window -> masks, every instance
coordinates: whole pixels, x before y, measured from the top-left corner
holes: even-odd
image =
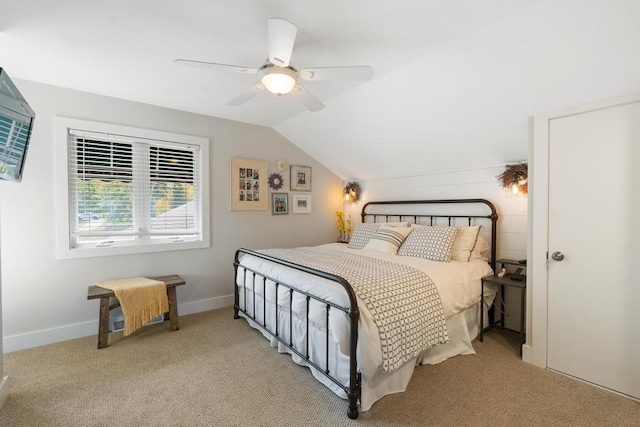
[[[58,176],[59,211],[66,224],[59,233],[58,254],[60,258],[67,258],[208,247],[208,214],[206,209],[208,189],[208,139],[64,118],[56,118],[56,127]]]

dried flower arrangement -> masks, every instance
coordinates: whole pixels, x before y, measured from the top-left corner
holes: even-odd
[[[346,219],[343,211],[337,211],[335,212],[337,220],[336,227],[340,234],[337,242],[343,243],[347,243],[349,241],[350,235],[353,229],[350,213]]]
[[[502,184],[503,188],[510,188],[514,194],[520,193],[526,195],[528,194],[528,163],[519,163],[517,164],[506,165],[504,172],[496,177]]]

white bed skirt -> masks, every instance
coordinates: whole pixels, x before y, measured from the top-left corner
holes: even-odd
[[[425,351],[393,372],[384,372],[381,368],[372,375],[362,375],[362,391],[360,399],[360,411],[367,411],[378,400],[386,395],[405,391],[417,365],[436,364],[456,355],[476,354],[471,342],[479,334],[479,303],[446,319],[450,343],[437,346]],[[347,399],[345,391],[308,363],[306,359],[297,355],[271,335],[263,330],[264,317],[262,297],[258,296],[258,302],[255,306],[255,316],[257,323],[250,317],[240,311],[240,315],[246,318],[251,326],[261,331],[273,347],[277,347],[279,352],[291,354],[294,361],[299,364],[310,368],[314,377],[342,398]],[[290,336],[290,315],[287,309],[278,309],[278,325],[279,337],[289,344],[292,340],[295,348],[302,354],[306,355],[306,322],[293,314],[293,340]],[[349,357],[341,352],[337,343],[333,340],[329,340],[329,369],[332,376],[345,385],[349,383]],[[321,329],[309,322],[310,343],[316,343],[309,348],[309,359],[322,368],[326,368],[326,328]],[[267,328],[275,332],[275,306],[267,301]],[[243,305],[244,298],[240,298],[241,309]],[[253,314],[253,305],[247,310]]]

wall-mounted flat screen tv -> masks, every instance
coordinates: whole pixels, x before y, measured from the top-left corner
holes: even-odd
[[[35,116],[34,112],[4,70],[0,66],[0,179],[21,182],[27,150],[31,136]]]

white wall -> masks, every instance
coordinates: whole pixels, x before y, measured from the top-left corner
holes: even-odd
[[[501,187],[496,177],[504,171],[504,166],[469,170],[398,178],[359,181],[362,189],[362,198],[357,204],[347,205],[347,210],[355,220],[359,221],[359,215],[362,205],[368,201],[391,200],[419,200],[442,199],[483,198],[492,202],[498,211],[497,258],[523,259],[527,257],[527,198],[523,196],[516,196]],[[505,296],[507,301],[505,325],[509,329],[520,330],[520,300],[519,289],[506,289]]]
[[[498,165],[508,160],[526,158],[526,145],[513,142],[526,140],[527,128],[526,118],[537,113],[579,104],[595,99],[640,91],[640,2],[636,0],[538,0],[529,2],[529,6],[450,42],[436,46],[427,44],[423,56],[328,101],[327,108],[317,113],[297,115],[275,126],[276,130],[341,176],[368,179],[411,175]],[[411,13],[411,7],[405,7],[405,13]]]
[[[320,244],[335,241],[334,212],[342,206],[342,180],[304,153],[272,129],[183,112],[26,81],[16,80],[16,85],[37,113],[35,127],[22,183],[3,185],[0,196],[2,248],[2,288],[4,352],[20,349],[97,333],[98,301],[86,299],[88,285],[103,279],[143,275],[181,274],[188,284],[178,289],[179,311],[181,315],[233,304],[232,262],[234,251],[239,246],[250,248],[283,247]],[[57,260],[55,251],[53,118],[55,114],[64,116],[157,130],[208,137],[210,141],[210,175],[211,247],[207,249],[81,259]],[[312,166],[312,214],[271,216],[270,211],[230,211],[230,160],[233,156],[268,160],[270,172],[275,170],[275,161],[283,157],[291,164]]]

